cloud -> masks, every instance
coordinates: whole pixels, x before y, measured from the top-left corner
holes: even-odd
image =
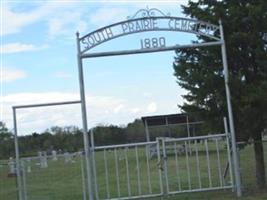
[[[16,69],[4,69],[6,68],[2,69],[1,79],[1,83],[11,82],[16,80],[25,78],[27,76],[26,72]]]
[[[17,116],[19,126],[19,130],[20,134],[28,134],[35,131],[43,131],[48,128],[54,125],[64,126],[71,125],[75,125],[81,127],[81,110],[80,104],[74,104],[72,105],[53,106],[47,107],[40,107],[23,109],[19,109]],[[6,123],[9,128],[12,127],[12,106],[19,105],[24,105],[54,102],[71,101],[79,100],[79,93],[55,92],[44,92],[42,93],[19,93],[9,94],[4,96],[0,99],[0,103],[3,108],[1,115],[4,118],[2,120]],[[87,105],[87,109],[88,123],[90,128],[98,123],[113,123],[112,119],[115,114],[119,116],[119,112],[125,107],[121,104],[124,100],[108,96],[98,96],[86,95]]]
[[[91,14],[89,18],[91,23],[92,24],[98,27],[106,26],[106,25],[119,21],[125,20],[129,13],[129,11],[127,8],[113,7],[103,7],[105,8],[100,8],[96,10],[93,14]]]
[[[149,105],[147,107],[147,111],[150,113],[155,113],[156,112],[158,108],[156,103],[154,102],[153,102],[149,103]]]
[[[127,17],[131,17],[132,16],[138,11],[141,9],[146,9],[157,8],[166,14],[171,13],[171,15],[175,16],[178,11],[179,10],[181,5],[186,5],[188,2],[188,0],[182,0],[176,1],[178,0],[169,1],[171,0],[161,1],[156,1],[158,0],[152,1],[143,0],[131,1],[125,1],[124,0],[120,1],[112,2],[108,1],[101,1],[102,5],[97,9],[93,11],[89,17],[90,21],[90,23],[96,26],[97,27],[101,27],[114,23],[121,21],[127,20]]]
[[[33,10],[32,10],[25,12],[17,12],[12,9],[12,3],[9,4],[4,2],[2,10],[3,26],[3,30],[2,34],[5,35],[12,34],[20,32],[23,28],[38,21],[42,20],[48,15],[53,12],[56,4],[50,4],[52,5],[44,4]]]
[[[140,112],[142,110],[139,108],[133,108],[129,110],[131,111],[131,112],[135,114]]]
[[[102,1],[92,4],[92,2],[74,1],[53,1],[33,2],[27,3],[29,8],[27,10],[19,9],[15,9],[18,5],[10,3],[3,3],[2,13],[3,25],[1,34],[4,35],[19,33],[29,26],[43,21],[47,27],[47,31],[49,38],[54,39],[59,36],[68,36],[79,30],[80,34],[88,30],[88,20],[86,16],[90,13],[89,19],[90,23],[98,27],[101,27],[122,20],[126,20],[127,16],[132,16],[139,9],[148,7],[151,8],[159,8],[164,12],[169,11],[167,12],[177,13],[177,9],[182,4],[187,4],[188,0],[174,1],[148,1],[145,0],[141,1]],[[92,5],[97,6],[99,9],[92,9]]]
[[[123,107],[124,108],[126,107],[122,104],[119,104],[119,105],[115,107],[113,111],[114,111],[115,114],[120,113],[118,112],[122,111]]]
[[[66,31],[69,33],[70,29],[73,34],[76,30],[72,28],[80,27],[84,28],[84,24],[79,21],[81,21],[80,16],[85,13],[81,10],[86,10],[79,1],[46,1],[42,2],[29,2],[28,5],[29,9],[25,10],[21,9],[17,10],[16,8],[17,4],[9,3],[3,3],[2,16],[3,22],[1,35],[6,35],[19,33],[28,26],[41,22],[45,22],[48,27],[48,32],[49,36],[60,36],[63,34],[67,34]]]
[[[87,24],[82,18],[82,14],[83,12],[78,10],[74,11],[69,9],[70,8],[66,8],[66,9],[59,12],[52,17],[48,19],[48,34],[49,38],[54,38],[58,36],[68,36],[73,38],[75,33],[78,29],[81,33],[85,32],[86,28],[87,28]]]
[[[1,53],[6,54],[17,53],[21,52],[34,51],[39,50],[45,48],[45,46],[39,47],[36,46],[32,44],[15,43],[11,43],[7,44],[1,45]]]
[[[111,96],[98,96],[87,94],[86,96],[88,127],[90,128],[95,126],[98,124],[112,124],[117,125],[126,124],[134,120],[134,119],[153,114],[161,114],[172,113],[176,111],[176,108],[168,108],[164,105],[170,105],[156,102],[149,102],[149,104],[132,102],[132,99],[123,99]],[[40,132],[52,126],[58,125],[59,126],[76,125],[74,126],[82,127],[81,108],[80,104],[71,104],[69,105],[29,108],[25,109],[19,109],[17,115],[19,134],[23,135],[31,133],[35,131]],[[44,92],[40,93],[17,93],[5,95],[0,99],[0,103],[2,106],[2,119],[7,125],[11,129],[13,125],[12,118],[12,106],[19,105],[24,105],[44,103],[54,102],[71,101],[79,100],[79,93],[65,92]]]

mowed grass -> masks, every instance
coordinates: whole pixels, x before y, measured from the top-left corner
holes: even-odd
[[[140,194],[145,195],[151,192],[154,194],[160,193],[160,181],[159,168],[157,156],[147,160],[146,152],[144,147],[134,148],[126,149],[117,149],[116,153],[112,150],[103,151],[98,151],[95,153],[98,191],[100,199],[123,197],[139,195]],[[161,171],[162,175],[167,175],[169,187],[169,191],[173,192],[178,191],[188,191],[189,189],[208,188],[211,184],[213,188],[222,184],[229,185],[230,181],[229,172],[224,183],[220,183],[219,172],[223,173],[227,162],[226,150],[223,142],[219,142],[219,148],[220,160],[218,160],[217,153],[214,142],[210,141],[208,145],[210,151],[209,156],[209,165],[205,149],[205,144],[197,144],[198,152],[198,160],[197,158],[194,144],[191,144],[192,155],[188,151],[188,161],[185,153],[181,154],[176,157],[173,148],[173,144],[168,146],[167,157],[167,167],[168,171]],[[27,167],[25,167],[28,200],[71,200],[82,199],[81,157],[78,156],[73,158],[73,162],[65,163],[64,158],[60,158],[58,161],[48,160],[48,168],[41,169],[37,160],[25,163],[31,167],[31,172],[27,173]],[[267,191],[259,191],[255,189],[255,170],[253,146],[248,146],[240,152],[242,187],[244,196],[241,200],[258,200],[267,199]],[[2,163],[0,166],[0,200],[17,200],[16,182],[15,178],[7,177],[8,171],[8,166]],[[235,194],[231,192],[231,189],[217,191],[190,193],[184,193],[173,196],[166,197],[166,199],[229,199],[236,199]],[[164,191],[166,187],[166,181],[165,176],[162,176]],[[267,142],[265,145],[265,157],[267,154]],[[105,168],[104,155],[106,160],[107,168]],[[218,168],[218,164],[221,164],[221,169]],[[209,179],[209,166],[211,179]],[[139,156],[137,161],[136,153]],[[106,179],[106,174],[108,174],[108,179]],[[149,162],[149,168],[146,166]],[[117,164],[118,170],[115,169]],[[139,162],[139,167],[136,166]]]

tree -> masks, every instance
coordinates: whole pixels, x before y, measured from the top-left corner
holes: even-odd
[[[221,19],[223,24],[227,51],[229,70],[229,81],[232,98],[232,102],[237,139],[246,141],[251,138],[254,140],[254,146],[256,170],[256,179],[258,188],[264,188],[266,185],[265,177],[264,154],[262,142],[262,134],[267,125],[267,43],[264,39],[264,34],[267,33],[267,1],[263,0],[238,0],[234,1],[230,0],[216,1],[200,0],[197,2],[189,2],[188,6],[183,6],[183,11],[187,16],[215,24]],[[222,63],[220,47],[204,47],[206,48],[187,49],[177,50],[174,65],[175,75],[180,86],[189,92],[182,97],[188,102],[180,106],[183,111],[190,113],[196,113],[211,122],[211,130],[219,125],[222,117],[227,115]],[[197,36],[199,40],[193,42],[207,42],[211,40],[202,36]]]
[[[145,130],[142,120],[138,119],[135,119],[134,122],[129,123],[125,129],[127,140],[127,142],[132,143],[140,142],[144,142],[146,141],[146,137]]]
[[[13,157],[14,155],[14,146],[12,133],[9,131],[4,122],[0,121],[0,158],[5,158]]]

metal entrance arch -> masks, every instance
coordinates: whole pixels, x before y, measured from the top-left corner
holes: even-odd
[[[186,48],[193,48],[207,46],[221,46],[224,75],[227,105],[230,130],[233,161],[233,168],[235,180],[235,187],[237,196],[241,196],[241,187],[240,176],[235,137],[235,132],[232,109],[230,91],[229,87],[228,68],[225,43],[222,23],[219,19],[219,26],[205,22],[196,20],[170,16],[165,14],[159,10],[154,8],[152,9],[146,8],[148,9],[142,9],[135,13],[132,17],[128,17],[128,20],[119,22],[94,31],[84,36],[81,37],[77,31],[77,55],[79,74],[80,91],[84,138],[85,150],[86,157],[89,157],[86,162],[89,193],[89,199],[95,199],[94,191],[95,177],[96,176],[93,169],[92,159],[92,150],[88,141],[87,130],[87,121],[83,69],[83,59],[88,58],[123,55],[146,53],[169,51]],[[198,35],[205,36],[215,41],[204,43],[181,45],[182,46],[176,44],[172,46],[160,45],[162,44],[143,46],[139,49],[120,51],[103,52],[93,53],[89,52],[89,50],[107,41],[126,35],[143,32],[147,32],[149,31],[171,31],[192,33]]]

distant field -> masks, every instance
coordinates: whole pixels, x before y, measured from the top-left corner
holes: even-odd
[[[73,162],[65,163],[64,158],[61,158],[57,161],[48,160],[48,168],[41,169],[37,162],[31,161],[31,173],[26,172],[26,176],[28,200],[71,200],[82,199],[82,188],[81,161],[80,156],[73,158]],[[127,178],[126,158],[123,150],[117,152],[119,175],[120,196],[127,196],[129,192],[127,183],[129,182],[130,192],[133,195],[149,193],[148,180],[147,176],[150,172],[151,182],[151,189],[154,194],[160,191],[157,161],[156,157],[149,161],[150,167],[149,172],[147,171],[146,158],[145,152],[143,148],[139,148],[137,152],[139,156],[139,165],[140,163],[139,176],[141,178],[138,180],[138,172],[136,162],[136,153],[135,149],[131,149],[127,150],[127,156],[129,175],[129,181]],[[244,196],[240,199],[249,200],[258,200],[267,199],[267,191],[258,191],[255,189],[254,164],[254,157],[253,146],[249,146],[240,152],[242,181],[242,185],[244,192]],[[0,164],[0,200],[17,200],[16,189],[16,178],[7,178],[8,170],[8,165]],[[187,194],[180,194],[173,197],[169,197],[168,199],[211,199],[226,199],[224,200],[236,199],[235,195],[229,190],[224,191],[208,192],[202,192]],[[98,176],[98,188],[100,199],[103,199],[107,197],[106,181],[105,176],[104,157],[103,152],[96,152],[96,169]],[[109,180],[109,193],[110,197],[117,197],[118,193],[117,172],[115,167],[114,152],[106,152],[108,166]],[[175,158],[174,154],[168,154],[168,170],[169,186],[171,191],[179,190],[177,181]],[[208,177],[206,157],[200,144],[199,147],[199,161],[201,177],[201,187],[208,187],[209,182]],[[189,186],[185,154],[179,157],[180,182],[182,191],[188,189]],[[194,153],[189,157],[191,188],[195,188],[199,187],[199,182],[196,165],[196,158]],[[219,185],[218,170],[217,166],[218,162],[215,151],[210,154],[212,182],[213,186]],[[226,163],[226,151],[222,144],[220,146],[221,163],[224,167]],[[267,142],[265,145],[265,156],[267,161]],[[213,144],[209,144],[210,149],[214,148]],[[137,187],[140,179],[141,188]],[[229,175],[226,180],[229,181]]]

